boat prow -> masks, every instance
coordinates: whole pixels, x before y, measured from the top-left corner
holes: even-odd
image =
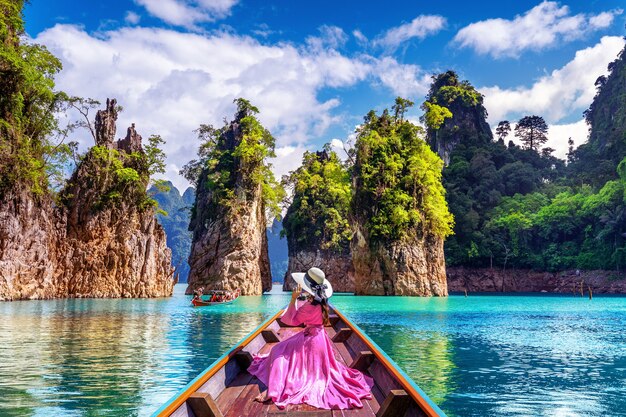
[[[158,410],[154,413],[152,417],[231,417],[260,416],[337,417],[375,417],[446,416],[407,375],[361,330],[333,307],[330,317],[331,325],[324,327],[332,341],[335,355],[338,360],[369,375],[374,379],[375,385],[372,390],[373,399],[364,401],[363,409],[347,410],[321,410],[305,404],[293,405],[280,410],[273,404],[263,404],[253,400],[265,388],[259,380],[248,373],[247,369],[256,353],[268,353],[275,344],[303,330],[303,327],[287,327],[280,320],[282,310],[266,321],[210,366]]]

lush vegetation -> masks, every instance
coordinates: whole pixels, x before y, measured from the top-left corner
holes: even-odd
[[[68,206],[74,205],[77,197],[81,197],[79,193],[90,195],[88,205],[96,211],[125,202],[133,203],[141,210],[153,207],[158,207],[158,203],[147,191],[151,176],[165,171],[165,155],[160,147],[165,141],[158,135],[151,135],[144,150],[130,153],[104,146],[93,146],[81,159],[76,170],[60,194],[60,201]],[[156,187],[160,186],[162,182],[156,181]]]
[[[348,252],[351,230],[348,220],[348,213],[351,197],[351,186],[350,177],[347,169],[334,151],[327,145],[323,151],[317,152],[304,152],[302,166],[283,179],[283,184],[293,192],[293,198],[283,222],[284,234],[289,237],[292,248],[332,250],[339,252]]]
[[[217,215],[219,206],[236,210],[240,202],[252,197],[260,185],[263,202],[269,216],[280,216],[280,204],[284,197],[284,189],[276,180],[271,170],[271,164],[267,162],[268,158],[274,157],[275,140],[269,131],[263,127],[256,117],[260,111],[247,100],[240,98],[235,100],[237,111],[234,121],[226,124],[218,130],[211,125],[201,125],[197,132],[201,143],[198,153],[199,158],[191,161],[183,167],[181,174],[199,190],[205,190],[211,194],[210,206],[206,213],[210,216]]]
[[[442,161],[430,148],[423,138],[423,128],[403,119],[404,112],[395,110],[400,106],[406,110],[408,102],[397,98],[393,116],[385,109],[380,116],[373,111],[367,114],[362,125],[358,128],[355,146],[355,158],[352,173],[355,187],[352,205],[353,214],[366,228],[373,244],[406,239],[416,235],[421,235],[426,230],[444,238],[452,233],[453,220],[445,200],[445,192],[441,182]]]
[[[54,77],[61,69],[61,62],[43,46],[23,42],[24,24],[22,16],[23,0],[0,0],[0,195],[16,186],[26,188],[39,195],[46,193],[49,185],[49,177],[55,177],[58,173],[57,167],[63,164],[71,154],[69,146],[63,142],[68,132],[60,127],[55,114],[67,106],[67,95],[54,90]]]
[[[607,181],[618,179],[615,168],[626,154],[626,77],[625,48],[619,54],[617,59],[608,65],[609,76],[600,76],[595,83],[597,93],[591,105],[584,115],[590,129],[588,142],[571,151],[569,156],[570,168],[568,175],[571,184],[589,184],[596,188],[602,187]]]
[[[446,260],[448,265],[517,267],[551,271],[570,269],[622,269],[626,263],[626,205],[625,201],[626,163],[622,161],[626,155],[626,119],[622,117],[626,109],[626,73],[623,53],[609,67],[610,76],[600,78],[597,83],[598,92],[591,107],[585,114],[590,127],[590,141],[575,150],[571,139],[567,163],[552,156],[553,149],[542,147],[546,143],[547,126],[542,117],[535,115],[526,116],[516,122],[515,134],[523,146],[504,142],[512,130],[510,121],[501,121],[496,129],[497,140],[485,140],[479,131],[487,115],[479,100],[463,100],[463,105],[452,106],[455,110],[439,127],[429,124],[429,141],[436,146],[439,137],[456,138],[456,142],[449,155],[450,164],[442,171],[449,205],[455,217],[455,234],[446,241]],[[447,84],[472,88],[466,81],[461,83],[448,72],[435,77],[429,96],[437,98],[431,102],[441,103]],[[471,132],[463,137],[458,131]]]

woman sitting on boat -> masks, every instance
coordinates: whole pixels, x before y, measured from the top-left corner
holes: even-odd
[[[305,273],[293,273],[292,276],[298,285],[297,289],[293,291],[291,301],[280,321],[291,326],[307,325],[304,330],[274,346],[268,355],[255,357],[248,371],[269,388],[255,400],[263,402],[272,401],[281,409],[287,405],[304,403],[323,409],[347,409],[363,407],[362,399],[371,399],[372,379],[359,371],[348,367],[335,359],[332,342],[323,327],[328,324],[328,298],[332,296],[333,290],[323,271],[318,268],[311,268]],[[301,292],[301,288],[308,293],[307,300],[298,306],[296,301]]]

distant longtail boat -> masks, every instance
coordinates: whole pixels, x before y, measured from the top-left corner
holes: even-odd
[[[333,307],[330,316],[330,325],[324,327],[332,341],[336,358],[351,367],[366,373],[374,379],[375,385],[372,390],[372,400],[363,400],[363,409],[343,410],[323,410],[305,404],[291,405],[280,411],[274,404],[264,404],[253,400],[260,394],[261,382],[246,371],[256,353],[268,353],[275,344],[301,331],[305,327],[289,327],[280,321],[283,309],[262,324],[211,365],[153,414],[153,417],[252,417],[281,416],[342,417],[346,416],[363,417],[381,417],[446,416],[428,397],[365,333]]]

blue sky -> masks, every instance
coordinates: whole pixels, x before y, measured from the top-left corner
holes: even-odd
[[[297,1],[196,0],[120,0],[83,2],[34,0],[25,8],[27,35],[49,47],[65,64],[57,80],[58,87],[74,95],[88,96],[102,100],[115,96],[125,109],[118,122],[118,137],[132,121],[144,137],[158,132],[167,140],[168,178],[179,186],[187,185],[176,171],[196,153],[193,130],[201,123],[219,124],[233,113],[232,99],[242,96],[251,99],[261,110],[260,120],[276,135],[278,156],[274,163],[277,175],[298,167],[303,151],[320,148],[323,143],[347,139],[367,111],[390,106],[398,94],[421,104],[433,73],[454,69],[483,93],[492,126],[502,119],[515,120],[526,114],[539,114],[550,123],[549,144],[563,156],[570,136],[580,145],[587,136],[582,114],[593,99],[595,79],[606,72],[606,66],[623,47],[625,15],[619,1],[540,2],[536,1],[492,2],[450,1],[445,2]],[[80,136],[83,148],[91,144],[87,136]],[[411,115],[416,121],[421,113],[417,105]]]

